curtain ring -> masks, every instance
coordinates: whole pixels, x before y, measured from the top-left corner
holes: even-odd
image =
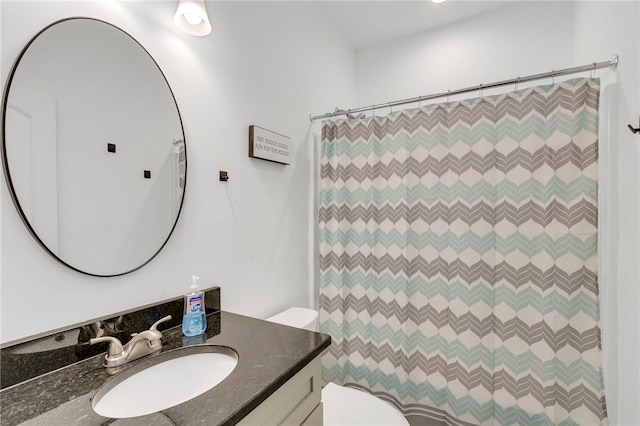
[[[555,83],[555,70],[552,70],[551,75],[552,81],[552,85],[556,84]]]
[[[483,94],[483,84],[480,84],[478,89],[479,91],[479,96],[482,100]]]
[[[595,74],[596,66],[597,68],[597,63],[595,62],[593,62],[593,67],[590,73],[590,78],[593,79]]]
[[[515,84],[515,87],[514,91],[517,91],[518,90],[518,86],[520,81],[520,76],[519,77],[518,75],[517,80]]]
[[[447,105],[449,105],[450,101],[450,96],[451,92],[452,91],[448,90],[447,99]]]

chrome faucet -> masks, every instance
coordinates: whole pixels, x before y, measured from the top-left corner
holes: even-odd
[[[155,322],[149,329],[135,335],[132,338],[124,347],[117,338],[110,336],[97,337],[89,340],[90,345],[103,342],[110,342],[108,351],[105,357],[104,367],[115,367],[140,358],[147,355],[160,350],[162,346],[161,340],[162,334],[157,330],[157,326],[162,323],[171,320],[171,314]]]

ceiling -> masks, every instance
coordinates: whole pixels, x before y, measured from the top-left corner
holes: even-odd
[[[511,5],[515,1],[509,0],[493,1],[471,0],[450,0],[440,4],[436,4],[429,0],[414,0],[410,1],[394,0],[345,0],[341,1],[323,0],[315,0],[319,7],[343,34],[355,50],[363,49],[390,40],[431,29],[499,8]]]

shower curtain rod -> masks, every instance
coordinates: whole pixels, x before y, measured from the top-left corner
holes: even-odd
[[[620,58],[615,53],[609,61],[595,62],[591,64],[558,70],[553,70],[550,72],[532,75],[486,84],[481,84],[476,86],[434,94],[422,96],[363,107],[345,110],[336,108],[334,112],[317,115],[310,115],[310,120],[323,119],[344,115],[348,117],[352,114],[373,110],[380,108],[391,107],[428,100],[477,91],[508,85],[523,83],[541,79],[578,73],[588,71],[593,71],[597,69],[609,67],[613,70],[616,70]]]

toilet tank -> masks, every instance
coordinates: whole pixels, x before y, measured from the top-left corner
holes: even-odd
[[[266,319],[268,321],[293,327],[305,329],[311,331],[317,331],[318,327],[318,312],[314,310],[307,308],[293,307]]]

